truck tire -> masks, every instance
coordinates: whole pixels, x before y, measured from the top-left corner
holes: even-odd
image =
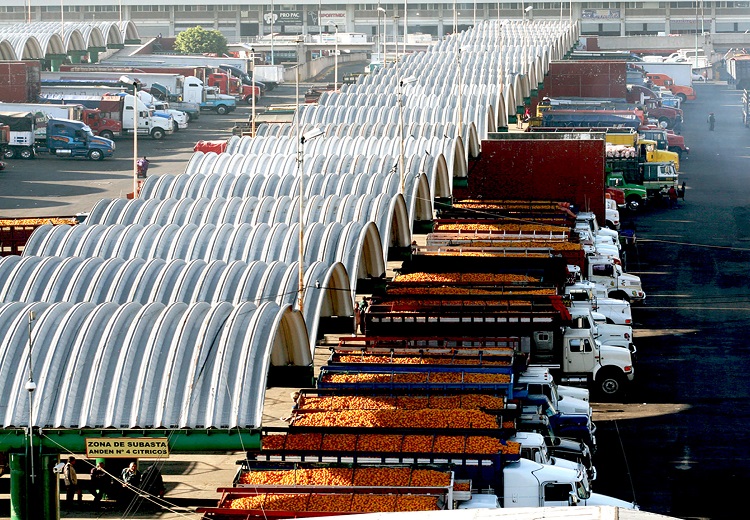
[[[88,157],[91,160],[100,161],[104,159],[104,155],[102,151],[100,150],[94,149],[89,152]]]
[[[673,125],[671,120],[668,117],[664,116],[663,116],[658,119],[659,123],[665,122],[667,124],[667,128],[669,128],[671,129]]]
[[[215,109],[218,115],[224,115],[228,113],[228,108],[224,105],[218,105]]]
[[[675,96],[678,97],[680,100],[681,104],[686,102],[687,98],[685,94],[683,93],[679,93]]]
[[[18,156],[23,159],[33,159],[34,157],[34,152],[32,148],[28,147],[22,147],[18,152]]]
[[[151,132],[151,135],[153,139],[158,140],[162,139],[164,137],[165,133],[163,129],[159,128],[153,128]]]
[[[114,137],[114,135],[112,131],[106,130],[102,130],[99,135],[104,138],[112,140]]]
[[[605,400],[612,400],[621,398],[625,391],[626,377],[617,368],[604,368],[597,374],[596,385],[597,393]]]
[[[4,151],[3,155],[3,159],[4,158],[7,160],[13,159],[16,157],[16,153],[14,149],[10,148],[8,148]]]
[[[179,126],[177,122],[175,121],[173,121],[173,130],[174,132],[178,132],[179,130]]]
[[[631,195],[631,196],[627,198],[626,203],[627,208],[631,211],[638,211],[642,206],[642,200],[639,196],[635,195]]]

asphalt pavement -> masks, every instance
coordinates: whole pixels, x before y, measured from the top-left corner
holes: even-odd
[[[682,131],[691,154],[682,163],[681,179],[687,182],[686,196],[677,209],[651,208],[636,216],[623,215],[622,222],[633,221],[637,228],[637,251],[629,258],[629,272],[639,275],[648,294],[645,303],[633,310],[638,358],[636,382],[626,403],[598,406],[597,433],[600,449],[596,459],[600,477],[595,483],[596,491],[638,502],[643,510],[685,518],[739,518],[737,494],[748,486],[749,436],[745,422],[750,414],[750,359],[745,335],[750,329],[750,307],[748,301],[750,246],[750,197],[747,186],[750,171],[747,150],[750,131],[742,125],[741,93],[725,83],[694,84],[698,99],[684,104],[685,120]],[[707,113],[716,112],[716,131],[708,131]]]

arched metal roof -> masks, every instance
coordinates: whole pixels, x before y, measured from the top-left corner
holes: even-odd
[[[12,47],[15,54],[16,59],[24,60],[41,59],[45,58],[45,51],[37,38],[32,35],[15,33],[6,33],[0,30],[0,41]]]
[[[40,22],[11,24],[0,28],[0,47],[10,45],[14,50],[16,56],[8,57],[3,53],[3,59],[41,59],[49,55],[64,55],[77,51],[82,52],[88,49],[99,49],[122,46],[125,42],[140,41],[137,28],[133,22],[127,20],[122,22],[78,22],[66,23],[61,26],[61,22]]]
[[[42,428],[116,428],[120,429],[260,427],[267,374],[271,362],[280,365],[308,355],[308,338],[301,315],[289,307],[273,303],[232,305],[228,303],[164,304],[67,303],[14,303],[0,304],[0,391],[4,397],[0,402],[0,418],[3,428],[17,428],[29,425],[29,399],[24,384],[28,377],[29,355],[37,388],[36,395],[41,395],[34,408],[33,425]],[[37,313],[30,332],[28,320],[30,312]]]

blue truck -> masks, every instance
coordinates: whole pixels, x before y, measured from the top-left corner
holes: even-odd
[[[101,160],[114,154],[115,145],[112,140],[94,135],[89,127],[82,122],[65,119],[47,119],[42,126],[31,112],[24,113],[0,112],[0,124],[8,125],[10,129],[10,140],[3,154],[6,159],[20,158],[25,159],[32,159],[41,154],[47,154],[59,157],[76,157],[87,158],[91,160]]]

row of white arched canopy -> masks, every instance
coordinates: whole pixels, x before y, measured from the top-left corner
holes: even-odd
[[[52,56],[64,56],[76,53],[83,53],[93,50],[101,52],[107,49],[119,48],[128,43],[140,41],[135,24],[130,21],[112,22],[103,22],[76,22],[72,23],[48,22],[19,23],[0,27],[0,59],[13,61],[18,60],[37,60]]]
[[[352,317],[357,283],[384,276],[389,249],[409,247],[413,224],[433,219],[435,197],[450,197],[454,179],[467,176],[468,158],[478,156],[481,139],[496,121],[495,110],[504,105],[498,85],[464,98],[483,107],[465,106],[461,126],[449,111],[431,110],[454,94],[418,80],[407,100],[408,117],[401,126],[393,100],[394,70],[393,64],[337,95],[328,96],[320,107],[303,109],[301,126],[259,127],[257,138],[231,137],[225,153],[195,153],[182,174],[148,177],[138,200],[106,199],[96,204],[83,224],[72,226],[41,226],[32,234],[22,256],[0,259],[0,392],[0,417],[3,427],[23,427],[28,421],[27,395],[23,388],[29,362],[42,382],[36,395],[45,395],[43,407],[35,411],[34,425],[70,428],[222,428],[259,426],[269,366],[310,366],[323,317]],[[406,57],[399,66],[406,75],[437,68],[450,74],[450,41],[429,52]],[[464,46],[492,34],[492,24],[486,24],[448,39]],[[569,27],[542,24],[543,39],[567,39]],[[554,42],[534,44],[544,59],[554,58],[563,45]],[[351,97],[368,95],[379,105],[377,115],[358,116],[374,108]],[[313,128],[323,135],[301,140]],[[403,129],[404,169],[399,169]],[[288,381],[292,387],[308,381]],[[299,294],[300,272],[304,291]]]

